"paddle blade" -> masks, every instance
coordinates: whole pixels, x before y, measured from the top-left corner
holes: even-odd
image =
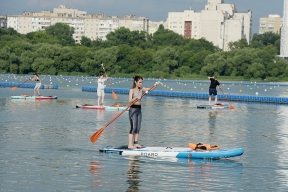
[[[101,135],[105,128],[106,127],[103,127],[96,132],[90,137],[90,141],[93,143],[96,142]]]
[[[16,87],[13,87],[11,88],[13,92],[15,90],[18,88]]]
[[[117,100],[118,97],[114,91],[112,91],[112,95],[114,100]]]

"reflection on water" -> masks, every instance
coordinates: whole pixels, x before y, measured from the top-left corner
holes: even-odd
[[[217,110],[215,109],[213,110],[208,112],[209,117],[208,120],[209,128],[209,132],[211,136],[213,135],[215,131],[216,123]]]
[[[287,163],[288,155],[288,147],[287,149],[288,143],[288,118],[287,120],[288,114],[288,108],[281,107],[279,111],[278,109],[279,115],[279,121],[283,122],[276,128],[279,130],[279,139],[280,141],[278,146],[279,151],[277,151],[277,153],[281,153],[279,155],[278,163],[279,167],[288,167],[288,161]],[[282,176],[278,178],[280,183],[282,185],[284,189],[287,189],[288,185],[288,170],[283,168],[279,170],[276,171]]]
[[[97,98],[95,93],[76,91],[71,91],[72,84],[69,89],[49,90],[43,90],[43,95],[57,95],[59,99],[50,101],[14,101],[10,99],[12,89],[0,88],[0,186],[3,191],[131,191],[251,191],[285,191],[287,187],[288,174],[287,151],[288,138],[287,123],[288,109],[287,105],[260,104],[255,103],[233,102],[234,110],[198,110],[196,106],[208,101],[186,98],[145,97],[143,104],[143,119],[141,129],[141,141],[145,146],[186,147],[188,142],[216,143],[225,148],[243,147],[245,151],[243,155],[229,160],[210,161],[189,159],[161,159],[125,157],[119,155],[97,154],[99,148],[109,145],[116,146],[127,144],[127,134],[129,127],[128,114],[124,113],[105,129],[100,138],[93,144],[89,141],[90,136],[117,116],[120,112],[114,111],[75,109],[77,104],[94,103]],[[127,95],[119,93],[117,103],[127,103]],[[116,103],[108,92],[104,103]],[[20,94],[21,89],[16,89],[15,95]],[[145,87],[149,86],[151,82],[145,81]],[[132,86],[130,81],[126,88]]]
[[[101,162],[92,162],[94,161],[90,162],[90,168],[89,170],[91,174],[96,178],[92,180],[89,181],[93,184],[89,187],[92,188],[98,188],[100,187],[102,182],[104,182],[101,179],[102,170],[101,169]]]
[[[138,157],[135,157],[131,156],[127,158],[131,159],[128,162],[127,177],[127,181],[128,187],[127,191],[133,191],[135,192],[139,190],[139,184],[141,181],[140,176],[141,172],[139,166],[140,168],[139,161]]]

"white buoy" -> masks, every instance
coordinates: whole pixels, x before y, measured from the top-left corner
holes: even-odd
[[[256,92],[256,95],[258,95],[258,92]]]

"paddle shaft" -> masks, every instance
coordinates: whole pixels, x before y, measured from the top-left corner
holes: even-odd
[[[227,97],[224,92],[220,86],[218,86],[221,91],[225,97],[230,106],[230,108],[234,108],[230,103]]]
[[[117,100],[118,97],[117,96],[114,91],[113,91],[111,82],[110,81],[108,77],[107,82],[108,80],[108,84],[111,89],[112,95],[115,100]],[[106,71],[104,67],[104,64],[103,63],[101,64],[103,69],[106,76],[107,78],[107,74]]]
[[[107,77],[107,74],[103,64],[101,64],[105,74]],[[111,86],[109,78],[107,79],[109,80],[107,80],[110,87],[113,92],[112,87],[113,86]]]
[[[94,143],[100,136],[104,130],[106,128],[112,123],[120,116],[126,111],[134,104],[140,99],[136,98],[133,102],[131,102],[129,106],[128,106],[120,113],[114,118],[103,127],[94,133],[90,138],[91,142]],[[153,86],[149,88],[149,90],[143,93],[140,98],[141,99],[150,91],[155,88],[158,84],[154,84]]]
[[[27,79],[22,83],[17,86],[12,87],[12,91],[13,91],[18,87],[30,80],[32,79],[30,78]]]

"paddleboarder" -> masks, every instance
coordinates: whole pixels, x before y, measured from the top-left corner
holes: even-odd
[[[104,90],[105,86],[104,82],[107,81],[108,77],[107,74],[105,79],[103,73],[101,73],[99,74],[98,83],[97,91],[98,101],[98,107],[100,103],[100,98],[101,100],[101,106],[105,105],[104,104],[104,98],[105,94]]]
[[[217,91],[216,87],[221,85],[220,84],[218,81],[217,76],[212,76],[214,77],[208,77],[208,78],[211,82],[209,88],[209,105],[211,104],[211,100],[212,94],[213,94],[215,98],[215,103],[213,104],[217,105]]]
[[[36,82],[36,84],[34,88],[34,96],[36,96],[36,90],[38,92],[38,96],[42,96],[40,94],[40,90],[39,90],[41,86],[41,81],[38,74],[36,73],[35,73],[32,78],[31,80],[35,80]]]
[[[130,106],[129,113],[129,119],[131,127],[128,136],[128,148],[133,149],[138,148],[142,148],[143,146],[138,143],[139,135],[141,124],[142,119],[141,104],[141,98],[142,92],[145,92],[150,90],[150,88],[142,88],[143,80],[144,79],[140,76],[135,76],[133,79],[133,83],[132,87],[129,92],[129,96],[128,101],[130,103],[135,102],[134,104]],[[136,103],[135,100],[138,99]],[[155,83],[158,84],[158,83],[159,82]]]

